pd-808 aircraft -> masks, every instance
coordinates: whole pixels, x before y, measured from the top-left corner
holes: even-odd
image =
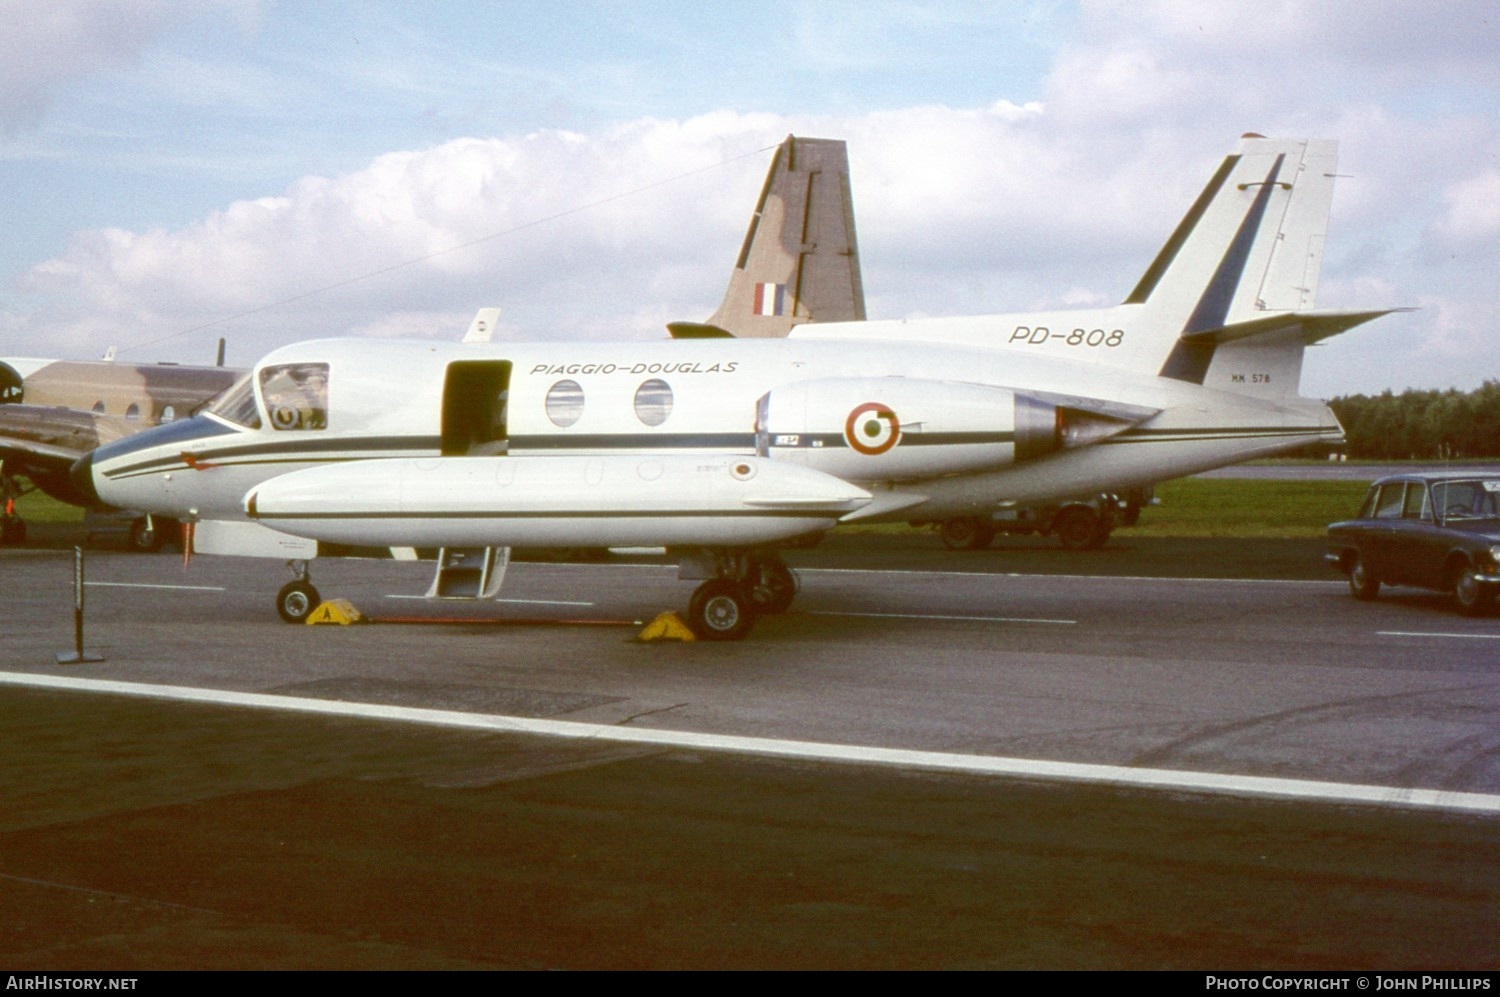
[[[785,610],[796,588],[774,545],[842,522],[928,520],[987,512],[1002,501],[1029,502],[1142,485],[1343,437],[1328,407],[1297,395],[1304,347],[1390,311],[1313,311],[1335,166],[1335,142],[1246,137],[1220,167],[1123,304],[1105,309],[925,320],[800,324],[784,339],[736,340],[694,327],[694,338],[632,343],[458,344],[322,339],[276,350],[205,414],[101,448],[74,468],[76,481],[110,504],[146,509],[196,522],[198,549],[305,559],[324,543],[445,548],[432,594],[494,595],[496,548],[532,545],[662,545],[679,558],[682,578],[706,578],[689,603],[689,623],[704,638],[740,638],[759,612]],[[470,584],[445,586],[442,575],[453,548],[489,548],[465,565]],[[301,577],[278,597],[301,605],[317,599]]]

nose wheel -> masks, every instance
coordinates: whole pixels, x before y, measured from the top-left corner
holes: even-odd
[[[278,613],[283,621],[290,623],[303,623],[319,605],[320,599],[317,589],[308,582],[299,580],[288,583],[277,593],[276,602]]]
[[[279,590],[276,597],[276,608],[281,619],[288,623],[304,623],[321,602],[318,590],[310,583],[306,561],[293,561],[288,563],[297,577]]]

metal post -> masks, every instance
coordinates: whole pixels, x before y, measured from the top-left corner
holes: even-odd
[[[105,660],[101,655],[84,649],[83,621],[84,597],[84,555],[81,547],[74,546],[74,624],[75,648],[73,653],[61,652],[56,655],[57,664],[69,664],[101,662]]]

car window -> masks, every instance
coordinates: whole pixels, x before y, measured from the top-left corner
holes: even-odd
[[[1373,518],[1377,507],[1377,499],[1379,492],[1379,487],[1373,484],[1369,489],[1361,506],[1356,518],[1363,519]]]
[[[1382,485],[1377,499],[1376,518],[1400,518],[1402,513],[1405,484],[1401,482],[1395,482]]]
[[[1427,487],[1420,483],[1410,483],[1407,490],[1403,510],[1403,518],[1412,519],[1431,520],[1432,516]]]
[[[1434,503],[1446,520],[1470,518],[1493,518],[1500,514],[1500,480],[1474,480],[1445,482],[1433,485]]]

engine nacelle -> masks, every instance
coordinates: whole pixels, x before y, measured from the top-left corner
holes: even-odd
[[[1002,388],[887,377],[820,379],[776,388],[760,400],[757,422],[757,442],[761,454],[800,464],[848,480],[912,480],[950,473],[998,467],[1055,449],[1056,423],[1054,408]]]
[[[761,455],[803,465],[849,481],[901,481],[992,469],[1097,441],[1129,427],[1130,421],[996,387],[892,377],[819,379],[778,387],[760,399],[757,415],[757,445]]]

